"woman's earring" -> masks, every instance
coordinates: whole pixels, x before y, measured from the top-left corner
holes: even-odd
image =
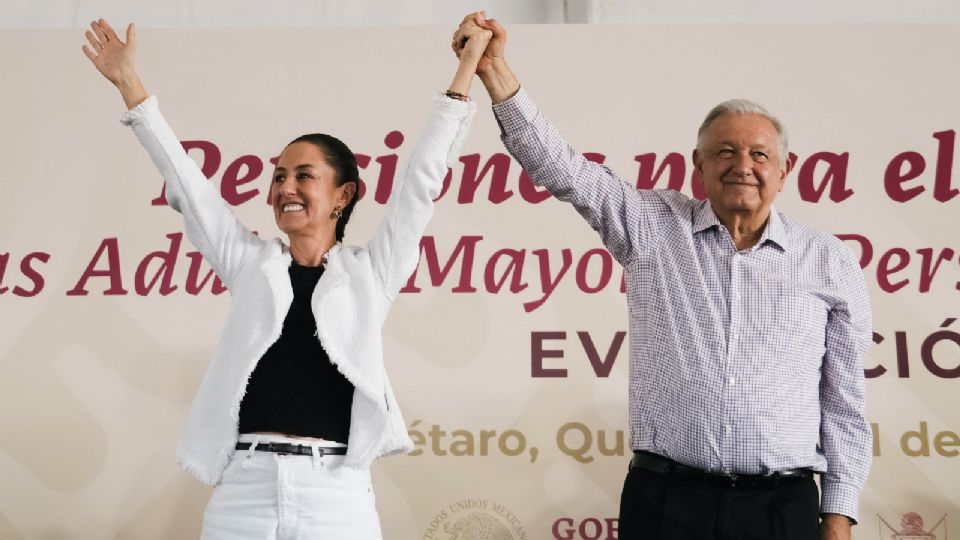
[[[334,209],[331,214],[331,219],[334,219],[339,220],[342,216],[342,212],[341,208],[338,204]]]

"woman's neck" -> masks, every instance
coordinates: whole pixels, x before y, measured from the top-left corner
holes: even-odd
[[[304,236],[289,236],[291,254],[295,262],[302,266],[310,266],[314,267],[323,265],[325,262],[325,255],[335,243],[333,238],[324,238]]]

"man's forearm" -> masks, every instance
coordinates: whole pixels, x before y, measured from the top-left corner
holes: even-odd
[[[510,98],[516,94],[520,87],[519,81],[502,58],[491,62],[490,67],[478,76],[484,85],[491,99],[492,103],[496,104],[504,101]]]

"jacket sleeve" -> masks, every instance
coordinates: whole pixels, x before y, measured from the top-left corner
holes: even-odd
[[[187,236],[210,264],[227,287],[231,287],[238,270],[262,245],[262,241],[238,221],[215,187],[203,174],[198,166],[187,154],[159,110],[157,97],[151,96],[125,113],[121,119],[123,124],[131,127],[166,182],[166,196],[170,207],[182,214]]]
[[[545,187],[553,195],[560,200],[571,203],[592,228],[599,233],[606,248],[623,266],[635,258],[653,235],[655,223],[650,217],[657,198],[647,196],[622,180],[606,166],[588,160],[585,156],[568,145],[555,128],[542,114],[522,87],[515,96],[493,106],[494,112],[501,129],[501,138],[508,151],[516,158],[535,184]]]
[[[434,100],[434,107],[425,129],[399,182],[394,185],[386,207],[385,216],[367,246],[375,274],[380,280],[388,298],[393,300],[416,268],[419,258],[419,243],[427,224],[433,213],[434,199],[439,196],[447,170],[456,160],[476,109],[475,103],[456,100],[438,94]]]

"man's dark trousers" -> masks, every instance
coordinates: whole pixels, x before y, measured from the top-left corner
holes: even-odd
[[[819,493],[814,479],[810,477],[784,479],[771,486],[754,487],[750,486],[735,487],[725,486],[632,466],[625,481],[621,500],[618,539],[626,540],[816,540],[819,521]]]

